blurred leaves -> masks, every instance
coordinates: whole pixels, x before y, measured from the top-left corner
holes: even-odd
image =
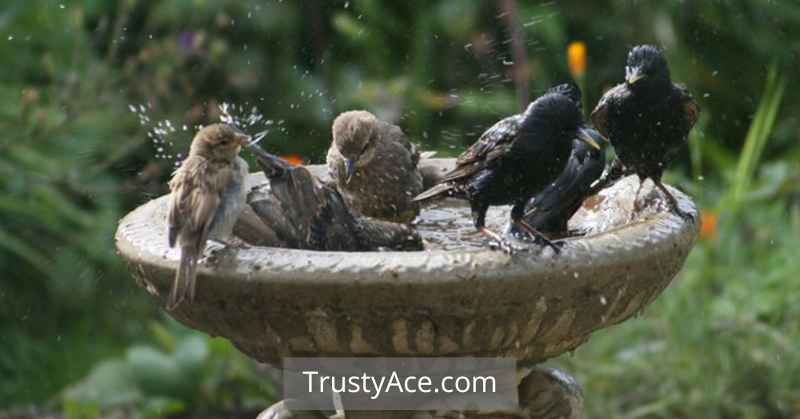
[[[212,340],[198,332],[179,332],[173,327],[171,331],[160,325],[154,325],[153,329],[158,341],[169,341],[169,346],[175,345],[173,350],[165,346],[136,345],[127,349],[124,356],[100,361],[85,378],[65,389],[61,397],[65,412],[70,419],[78,419],[85,416],[96,417],[99,413],[108,414],[116,410],[132,411],[131,417],[138,418],[163,417],[192,410],[257,411],[265,408],[275,397],[275,390],[269,378],[257,372],[253,363],[233,348],[228,342],[218,339]]]
[[[0,218],[0,406],[45,402],[55,395],[69,418],[96,417],[113,409],[146,417],[234,408],[269,399],[250,362],[224,341],[174,331],[135,287],[114,252],[113,235],[118,219],[137,204],[163,193],[173,162],[154,158],[155,151],[128,105],[142,106],[153,121],[167,119],[191,126],[216,120],[222,101],[258,108],[269,120],[280,121],[261,144],[271,152],[321,163],[330,138],[329,124],[338,112],[362,107],[401,125],[414,141],[445,156],[457,154],[497,120],[517,110],[509,29],[497,1],[446,0],[423,2],[395,2],[372,0],[307,1],[7,0],[0,13]],[[794,302],[800,215],[799,97],[788,94],[797,83],[800,5],[790,1],[661,2],[644,4],[625,0],[603,0],[595,2],[515,2],[525,46],[530,97],[571,78],[567,45],[576,40],[585,44],[580,84],[588,110],[606,89],[622,79],[624,58],[629,46],[650,41],[665,46],[675,80],[687,84],[703,108],[684,159],[666,176],[694,196],[716,223],[692,254],[682,276],[645,318],[601,333],[569,360],[586,389],[591,417],[788,417],[800,415],[799,313]],[[176,151],[186,150],[190,135],[174,139]]]

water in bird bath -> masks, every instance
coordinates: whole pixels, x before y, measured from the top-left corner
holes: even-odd
[[[427,250],[444,250],[451,251],[476,250],[485,249],[490,240],[480,234],[474,227],[469,207],[461,202],[453,200],[446,200],[422,209],[419,216],[414,220],[413,224],[423,239]],[[510,207],[494,207],[489,210],[486,221],[487,227],[498,232],[502,232],[509,217]]]
[[[667,202],[648,180],[642,189],[641,197],[642,209],[631,219],[635,191],[640,185],[635,175],[587,199],[569,222],[570,231],[567,237],[575,237],[605,232],[629,223],[640,222],[661,212],[668,213],[669,209]],[[425,242],[426,250],[438,250],[457,251],[485,249],[491,241],[475,231],[468,206],[463,202],[450,199],[424,208],[413,224]],[[486,221],[487,226],[494,231],[502,234],[506,229],[510,215],[510,206],[490,207]],[[540,244],[511,240],[521,247],[532,246],[532,249],[540,248]]]

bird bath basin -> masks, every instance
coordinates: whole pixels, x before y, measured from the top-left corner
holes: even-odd
[[[325,252],[263,247],[213,251],[199,267],[195,302],[181,305],[169,314],[191,328],[226,338],[253,359],[278,366],[284,357],[331,356],[422,356],[426,357],[485,356],[516,358],[520,367],[532,366],[580,346],[595,331],[621,322],[640,312],[662,292],[680,270],[696,238],[697,224],[670,213],[649,181],[640,196],[650,204],[631,221],[637,177],[628,177],[589,199],[571,221],[569,227],[585,230],[585,236],[569,238],[559,255],[538,246],[510,255],[483,247],[445,250],[433,243],[430,250],[413,252]],[[165,220],[167,198],[162,196],[139,207],[121,220],[116,235],[116,247],[137,281],[163,307],[179,260],[178,252],[167,248]],[[672,189],[682,209],[696,216],[697,209],[687,195]],[[430,172],[452,168],[453,159],[426,159]],[[471,229],[466,208],[443,213],[465,212],[460,220],[449,219],[457,231]],[[498,230],[507,219],[503,210],[490,212],[489,225]],[[428,219],[420,224],[420,234],[431,242],[433,230]],[[326,168],[312,165],[310,171],[324,179]],[[256,173],[249,178],[251,186],[265,181],[262,175]]]

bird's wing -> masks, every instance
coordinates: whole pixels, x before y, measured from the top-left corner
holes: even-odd
[[[619,84],[606,92],[601,98],[595,108],[592,112],[590,117],[594,126],[603,136],[608,137],[609,135],[608,118],[608,113],[612,103],[629,94],[628,87],[624,84]]]
[[[570,207],[573,200],[577,198],[582,201],[586,192],[590,189],[591,184],[601,176],[605,165],[604,152],[596,151],[588,145],[579,140],[574,142],[572,153],[564,169],[557,179],[539,194],[535,198],[533,204],[537,212],[557,211],[561,208]]]
[[[206,240],[209,228],[220,202],[220,195],[226,185],[230,182],[232,175],[232,168],[213,169],[206,159],[196,157],[189,157],[177,171],[170,182],[170,186],[172,190],[172,200],[168,215],[169,235],[169,243],[173,247],[180,231],[186,229],[196,234],[198,249]]]
[[[502,119],[496,123],[483,133],[479,139],[456,159],[456,167],[450,172],[443,176],[443,181],[450,181],[468,176],[476,172],[486,166],[490,162],[507,153],[512,146],[514,141],[517,137],[518,132],[523,116],[521,115],[516,115]]]
[[[678,94],[678,98],[681,103],[686,120],[688,129],[689,131],[695,125],[698,119],[700,111],[700,107],[688,89],[680,85],[675,85]]]

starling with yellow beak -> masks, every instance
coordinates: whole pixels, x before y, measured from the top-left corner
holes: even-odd
[[[625,72],[625,81],[605,93],[591,115],[592,122],[598,131],[609,139],[624,169],[618,176],[624,173],[636,173],[641,181],[634,201],[635,211],[640,210],[638,196],[644,181],[649,178],[664,195],[672,210],[684,218],[691,217],[679,209],[676,200],[660,181],[664,171],[687,141],[688,135],[698,118],[699,108],[689,91],[683,87],[672,83],[667,62],[661,50],[651,45],[641,45],[629,50]]]

